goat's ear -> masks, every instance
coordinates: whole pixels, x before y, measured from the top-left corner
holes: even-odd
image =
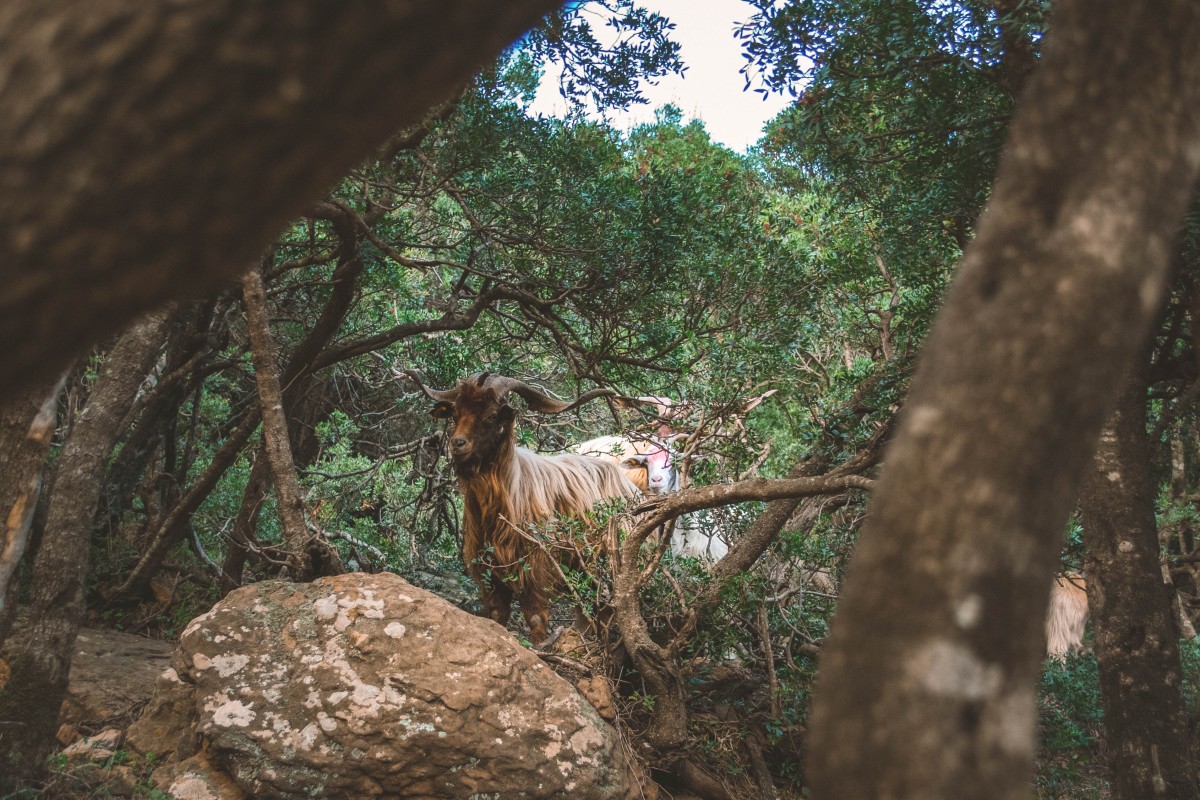
[[[433,407],[430,412],[433,417],[437,419],[449,419],[453,417],[453,404],[447,401],[438,401]]]
[[[512,423],[516,416],[516,409],[510,405],[504,404],[500,406],[497,412],[496,417],[497,422],[502,425],[506,425]]]
[[[644,455],[637,455],[624,458],[619,464],[619,466],[625,469],[631,469],[641,467],[646,467],[648,463],[648,458]]]

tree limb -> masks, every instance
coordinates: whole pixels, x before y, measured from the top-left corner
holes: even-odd
[[[238,277],[285,225],[397,130],[420,121],[430,107],[455,95],[471,75],[560,2],[556,0],[391,0],[382,3],[267,6],[226,1],[150,4],[132,0],[70,0],[49,4],[36,0],[15,0],[4,5],[0,32],[0,94],[0,263],[0,395],[11,397],[25,386],[62,370],[66,361],[100,337],[126,326],[136,314],[165,302],[210,293]]]

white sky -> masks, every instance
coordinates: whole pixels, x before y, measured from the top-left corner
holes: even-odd
[[[762,95],[752,90],[743,91],[745,81],[739,70],[745,62],[739,42],[734,35],[735,25],[749,18],[753,8],[740,0],[642,0],[641,5],[661,14],[677,24],[670,37],[681,45],[681,57],[688,68],[683,77],[672,75],[660,80],[657,85],[643,87],[643,92],[650,102],[625,112],[610,112],[609,120],[615,127],[626,130],[638,124],[654,121],[654,110],[669,103],[680,106],[686,121],[699,117],[713,139],[737,151],[743,152],[760,138],[763,126],[790,103],[788,95],[771,94],[764,102]],[[558,92],[557,74],[547,72],[531,109],[532,113],[550,116],[565,116],[565,104]]]

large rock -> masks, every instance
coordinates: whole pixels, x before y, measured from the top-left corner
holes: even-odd
[[[66,691],[60,712],[67,744],[79,737],[78,729],[93,732],[132,714],[151,698],[157,676],[170,666],[175,644],[107,629],[84,629],[79,631],[71,664]],[[0,651],[0,687],[8,681],[7,651]]]
[[[75,653],[72,659],[67,691],[60,714],[61,721],[77,726],[93,726],[129,713],[134,707],[150,699],[158,675],[170,665],[174,647],[172,643],[111,630],[83,629],[77,636]]]
[[[365,797],[396,798],[624,798],[638,792],[615,733],[577,692],[497,624],[468,614],[391,574],[353,574],[321,579],[305,586],[269,581],[235,591],[186,628],[174,661],[181,680],[195,685],[194,701],[206,756],[250,796],[258,798]]]

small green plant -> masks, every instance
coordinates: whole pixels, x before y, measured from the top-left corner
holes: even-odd
[[[1062,661],[1051,660],[1045,665],[1038,696],[1040,753],[1037,778],[1038,796],[1042,798],[1069,798],[1084,797],[1097,789],[1096,782],[1101,781],[1094,766],[1098,742],[1102,729],[1102,711],[1097,664],[1093,655],[1072,654]]]
[[[652,712],[654,708],[656,699],[654,695],[648,695],[635,691],[628,697],[631,701],[643,709],[648,712]]]
[[[1102,714],[1097,665],[1094,656],[1073,654],[1062,661],[1050,660],[1044,669],[1039,698],[1042,743],[1045,748],[1055,750],[1091,746],[1102,721]]]
[[[1200,720],[1200,639],[1183,639],[1179,643],[1182,674],[1182,694],[1189,718],[1193,720]]]

